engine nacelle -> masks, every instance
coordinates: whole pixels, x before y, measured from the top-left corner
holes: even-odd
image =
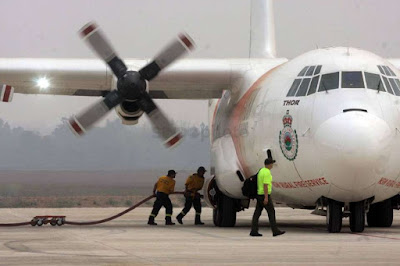
[[[143,112],[138,105],[136,100],[132,101],[126,100],[125,101],[118,105],[115,109],[118,115],[121,119],[123,124],[126,125],[134,125],[138,123],[139,119],[143,114]]]

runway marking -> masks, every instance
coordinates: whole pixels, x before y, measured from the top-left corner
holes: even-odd
[[[394,240],[400,240],[400,238],[391,237],[381,236],[373,235],[362,233],[350,233],[349,231],[349,234],[357,235],[366,236],[378,238],[380,238]]]

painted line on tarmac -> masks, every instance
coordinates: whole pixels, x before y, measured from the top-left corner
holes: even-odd
[[[391,237],[381,236],[367,234],[361,233],[350,233],[348,234],[358,235],[371,237],[380,238],[394,240],[400,240],[400,238]]]

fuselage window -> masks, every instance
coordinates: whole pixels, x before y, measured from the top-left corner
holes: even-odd
[[[304,67],[301,71],[298,76],[304,76],[307,71],[307,70],[309,67],[310,66],[305,66],[307,67]]]
[[[287,97],[291,97],[295,95],[298,87],[301,81],[301,79],[295,79],[287,95]]]
[[[394,92],[396,96],[400,96],[400,87],[399,89],[395,81],[395,79],[391,78],[390,78],[389,81]]]
[[[342,88],[365,88],[364,83],[361,71],[348,71],[350,72],[343,71],[342,74]]]
[[[318,65],[315,70],[314,75],[316,75],[320,73],[322,66],[323,65]]]
[[[317,75],[319,76],[315,76],[312,80],[311,83],[310,88],[307,95],[310,95],[316,92],[316,89],[318,84],[319,78],[321,76]]]
[[[301,96],[305,96],[307,92],[311,79],[312,78],[304,78],[298,90],[296,95],[297,97]]]
[[[334,73],[326,74],[322,75],[318,91],[320,92],[322,91],[326,91],[336,89],[338,89],[339,85],[339,72]]]
[[[380,77],[380,75],[371,73],[365,72],[365,79],[367,84],[367,88],[370,89],[378,91],[378,90],[383,91],[385,91],[382,81]]]
[[[312,76],[315,68],[315,66],[310,66],[306,73],[306,76]]]
[[[382,77],[384,81],[386,88],[389,93],[394,94],[392,89],[387,78],[386,77]]]

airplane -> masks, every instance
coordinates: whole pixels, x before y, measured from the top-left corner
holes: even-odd
[[[251,0],[251,38],[249,58],[233,59],[188,59],[176,60],[194,48],[194,41],[186,34],[182,34],[151,60],[121,59],[96,23],[86,24],[79,33],[102,60],[76,59],[28,59],[20,58],[0,59],[0,80],[3,84],[0,101],[9,102],[14,93],[104,97],[98,102],[70,119],[69,126],[78,135],[82,135],[114,108],[124,124],[135,125],[144,113],[148,116],[154,128],[167,147],[173,147],[182,139],[182,135],[157,106],[152,99],[208,99],[211,146],[211,177],[204,186],[205,201],[213,208],[213,221],[216,226],[231,227],[235,225],[237,212],[249,208],[250,200],[243,195],[241,190],[244,180],[257,173],[267,156],[277,161],[272,171],[274,200],[293,208],[311,209],[313,214],[326,216],[327,230],[332,233],[341,232],[343,217],[349,217],[351,232],[363,232],[366,220],[370,227],[391,227],[393,220],[393,209],[399,207],[400,165],[396,162],[400,154],[400,102],[399,59],[387,59],[360,49],[348,47],[320,48],[303,54],[291,60],[276,57],[274,32],[273,3],[268,0]],[[39,75],[51,78],[51,82],[42,79],[38,85],[33,81]]]

